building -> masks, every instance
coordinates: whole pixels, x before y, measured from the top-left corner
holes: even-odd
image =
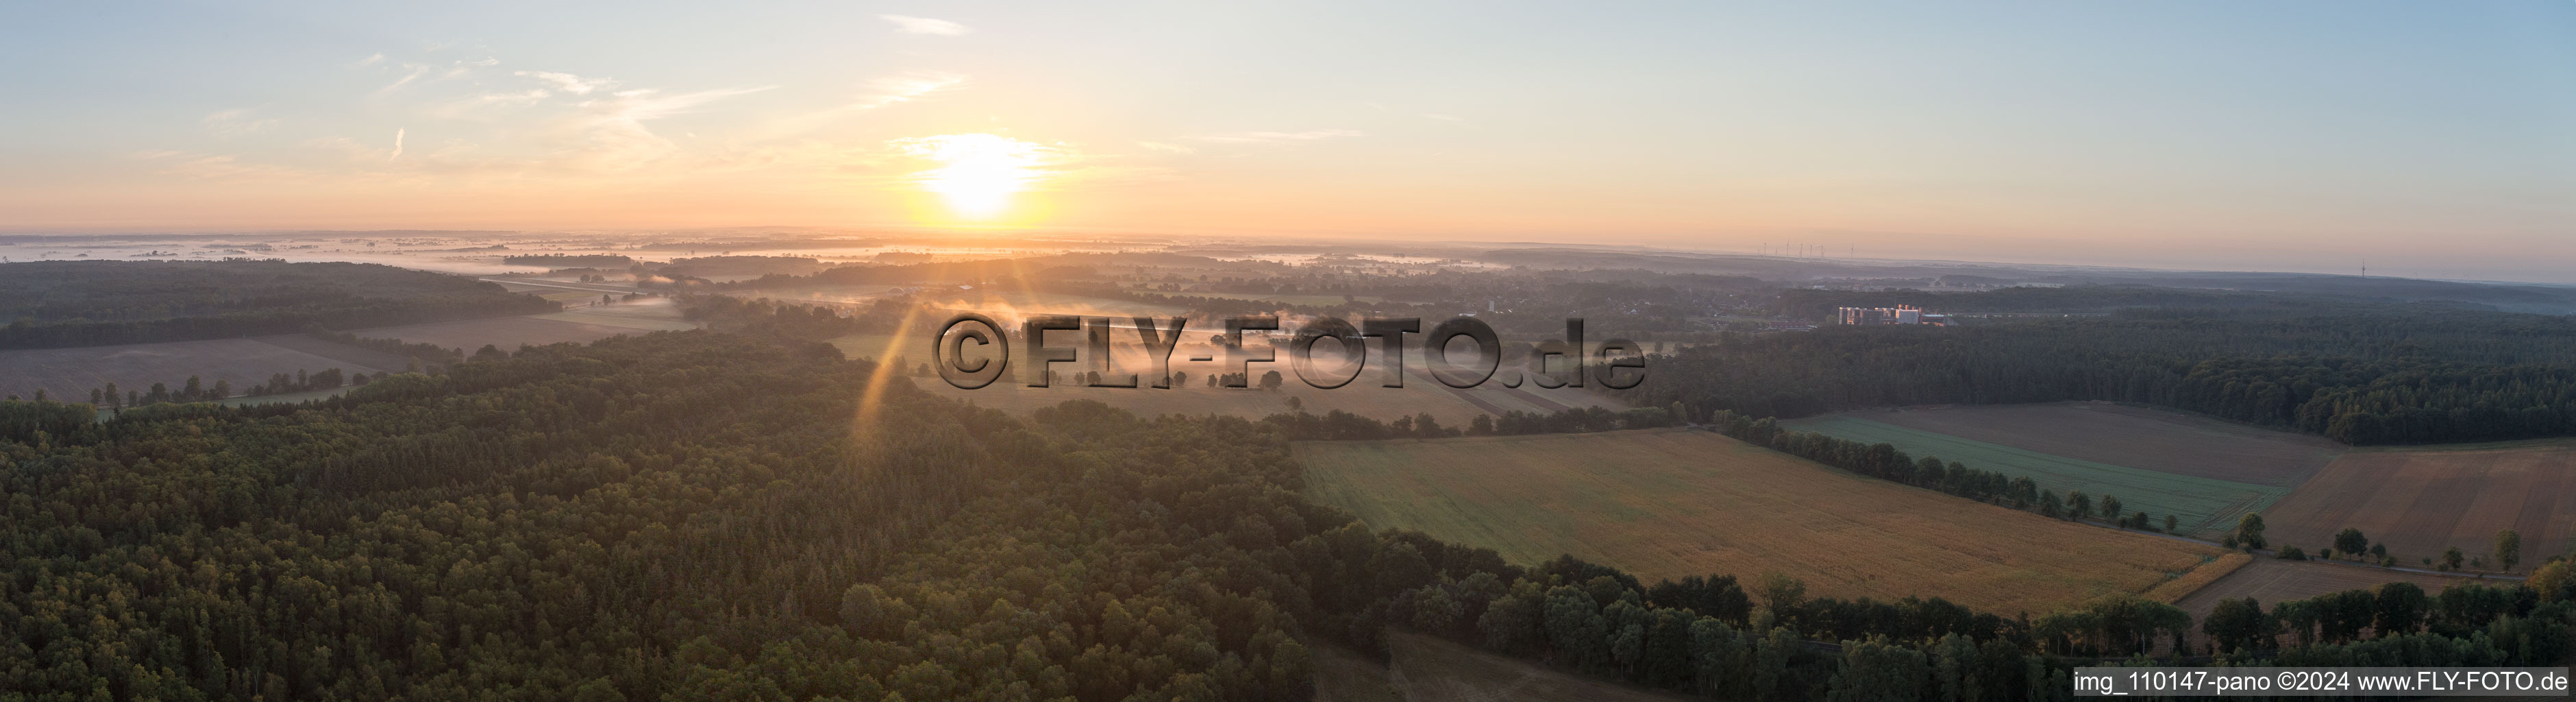
[[[1944,315],[1926,315],[1917,307],[1900,305],[1896,307],[1863,308],[1859,307],[1840,307],[1840,324],[1849,325],[1946,323],[1947,319]]]

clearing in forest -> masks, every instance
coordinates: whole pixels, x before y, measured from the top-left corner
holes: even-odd
[[[1678,429],[1430,440],[1299,442],[1294,451],[1306,469],[1308,497],[1355,512],[1372,528],[1412,528],[1450,541],[1494,548],[1516,563],[1537,563],[1563,553],[1629,570],[1648,582],[1689,575],[1787,573],[1807,581],[1812,595],[1848,598],[1937,596],[1998,614],[2043,613],[2102,594],[2142,592],[2217,557],[2216,547],[2068,522],[1855,475],[1711,433]]]

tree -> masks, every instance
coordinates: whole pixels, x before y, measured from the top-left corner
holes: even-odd
[[[2164,531],[2171,533],[2178,533],[2178,518],[2174,514],[2169,514],[2165,517],[2164,524]]]
[[[1925,698],[1923,684],[1929,680],[1931,670],[1922,652],[1908,646],[1891,645],[1884,636],[1874,636],[1867,640],[1844,643],[1843,664],[1829,683],[1828,702],[1912,702]]]
[[[2106,522],[2115,522],[2126,515],[2123,509],[2124,505],[2117,497],[2107,494],[2103,494],[2098,501],[2098,512]]]
[[[2446,549],[2441,556],[2441,569],[2447,571],[2458,570],[2463,566],[2464,554],[2460,549],[2455,546]]]
[[[2382,584],[2378,589],[2375,600],[2374,627],[2381,637],[2413,633],[2427,611],[2428,597],[2419,586],[2401,581]]]
[[[1802,581],[1782,573],[1774,571],[1766,573],[1762,576],[1761,590],[1766,604],[1778,614],[1786,615],[1792,612],[1805,601],[1805,587]]]
[[[2091,497],[2082,491],[2070,491],[2067,500],[2070,514],[2070,518],[2080,520],[2088,517],[2092,514],[2093,504]]]
[[[2335,551],[2351,556],[2357,557],[2368,549],[2370,542],[2363,533],[2356,528],[2345,528],[2335,536],[2332,544]]]
[[[2576,561],[2556,558],[2536,567],[2529,576],[2527,584],[2534,589],[2542,602],[2553,602],[2576,597]]]
[[[2214,652],[2262,649],[2276,632],[2278,627],[2273,615],[2265,612],[2259,603],[2251,597],[2239,599],[2221,599],[2203,622],[2202,630],[2211,640]]]
[[[2508,528],[2499,531],[2495,538],[2494,551],[2495,561],[2501,570],[2511,571],[2520,560],[2520,537],[2516,530]]]
[[[2264,536],[2265,526],[2260,514],[2248,512],[2241,517],[2234,534],[2238,543],[2243,547],[2250,550],[2257,550],[2265,548],[2267,543]]]

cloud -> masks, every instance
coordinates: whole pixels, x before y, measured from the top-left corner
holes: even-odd
[[[1365,136],[1364,132],[1345,129],[1324,129],[1294,132],[1260,131],[1185,137],[1191,140],[1212,143],[1249,144],[1312,141],[1335,138]]]
[[[221,137],[230,138],[264,131],[275,126],[278,120],[255,118],[251,108],[235,108],[212,113],[201,119],[201,124],[211,132]]]
[[[360,67],[368,66],[383,61],[385,57],[384,53],[378,52],[356,63],[355,66]]]
[[[1421,116],[1428,119],[1457,123],[1463,123],[1467,121],[1463,118],[1446,114],[1436,113],[1421,113]]]
[[[405,129],[399,127],[393,141],[393,148],[387,160],[391,160],[400,157],[403,151],[403,143],[405,135]]]
[[[558,131],[573,136],[574,165],[606,170],[628,170],[659,159],[678,148],[646,127],[645,122],[690,112],[699,106],[736,96],[773,89],[778,86],[760,86],[665,94],[653,89],[626,90],[579,103],[577,113],[558,124]]]
[[[972,32],[970,28],[962,24],[946,20],[891,14],[880,14],[880,18],[895,24],[899,31],[907,33],[946,36],[957,36]]]
[[[1137,145],[1148,150],[1179,154],[1187,154],[1194,153],[1195,149],[1185,146],[1153,141],[1138,141]]]
[[[412,82],[425,75],[430,71],[430,67],[425,65],[406,62],[401,65],[410,70],[405,75],[394,82],[378,89],[378,93],[390,92]]]
[[[514,75],[532,78],[555,85],[559,90],[576,95],[586,95],[595,91],[616,86],[616,80],[605,78],[584,78],[574,74],[540,71],[516,71]]]
[[[909,101],[928,95],[955,90],[967,80],[965,76],[939,72],[919,72],[874,79],[867,83],[868,92],[853,106],[862,109],[872,109]]]

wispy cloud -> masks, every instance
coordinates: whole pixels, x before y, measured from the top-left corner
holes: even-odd
[[[577,95],[585,95],[598,90],[614,87],[617,81],[607,78],[586,78],[569,73],[538,71],[515,71],[514,75],[531,78],[554,85],[562,91]]]
[[[1427,113],[1420,113],[1423,118],[1439,121],[1458,123],[1463,123],[1467,121],[1463,118],[1451,115],[1439,113]]]
[[[1365,136],[1364,132],[1345,129],[1323,129],[1295,132],[1261,131],[1192,136],[1184,138],[1191,140],[1212,143],[1239,144],[1251,144],[1312,141],[1335,138]]]
[[[892,14],[880,14],[880,18],[892,23],[901,31],[907,33],[946,36],[957,36],[972,32],[971,28],[956,22],[938,19]]]
[[[940,72],[919,72],[873,79],[866,83],[867,91],[854,106],[863,109],[872,109],[909,101],[933,94],[955,90],[964,84],[966,76]]]
[[[391,160],[400,157],[403,151],[403,144],[406,130],[402,128],[398,128],[393,141],[393,147],[387,160]]]
[[[558,125],[562,130],[577,136],[575,164],[605,170],[627,170],[657,160],[675,151],[677,147],[645,126],[645,122],[687,113],[702,105],[732,97],[773,89],[778,86],[760,86],[665,94],[649,89],[619,91],[607,97],[581,102],[577,113]]]
[[[236,108],[211,113],[201,119],[201,125],[211,132],[219,136],[229,138],[260,132],[276,126],[277,120],[269,118],[257,118],[252,108]]]
[[[1162,152],[1180,154],[1186,154],[1195,153],[1195,149],[1185,146],[1161,142],[1149,141],[1138,141],[1137,145],[1148,150]]]
[[[401,65],[406,69],[406,73],[394,82],[378,89],[379,93],[390,92],[409,84],[427,74],[432,69],[426,65],[406,62]]]

